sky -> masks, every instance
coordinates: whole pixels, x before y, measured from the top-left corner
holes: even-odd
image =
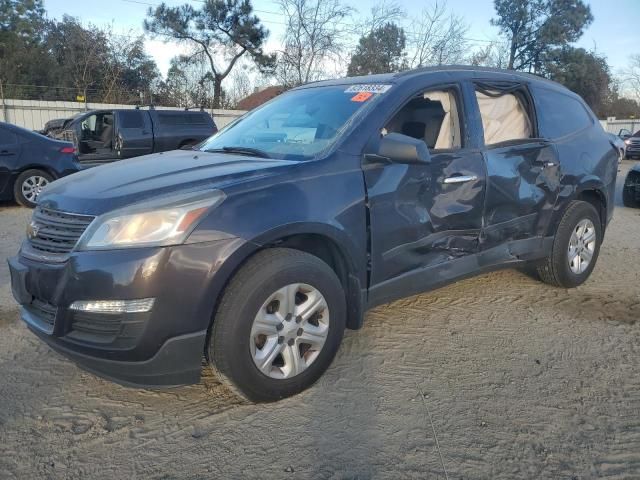
[[[595,49],[599,54],[605,55],[614,74],[627,67],[629,56],[640,52],[640,0],[587,0],[595,19],[576,45],[591,50]],[[126,32],[143,33],[142,22],[150,5],[158,5],[162,0],[111,0],[107,2],[94,3],[92,8],[87,9],[87,0],[45,0],[45,7],[50,18],[61,18],[65,13],[77,17],[84,23],[93,23],[100,26],[111,24],[116,32]],[[447,0],[447,6],[450,11],[463,17],[469,26],[468,37],[489,42],[498,38],[498,30],[490,25],[490,19],[495,16],[492,0]],[[282,17],[278,13],[278,7],[273,0],[253,0],[254,9],[271,33],[267,47],[267,51],[276,48],[284,30]],[[177,45],[167,44],[160,40],[148,39],[145,44],[147,51],[155,60],[161,72],[166,75],[171,57],[183,53]],[[421,10],[436,1],[430,0],[419,2],[408,0],[398,0],[407,13],[407,18],[418,15]],[[380,0],[344,0],[363,16],[367,15],[374,4]],[[195,0],[166,0],[167,4],[172,6],[190,3],[197,7],[199,3]],[[106,8],[98,8],[101,4]]]

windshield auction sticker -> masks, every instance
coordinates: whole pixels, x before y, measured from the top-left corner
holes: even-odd
[[[364,102],[373,96],[373,93],[369,92],[360,92],[351,98],[352,103],[353,102]]]
[[[390,89],[392,85],[384,84],[356,84],[358,85],[353,85],[346,89],[344,93],[369,93],[374,94],[383,93]]]

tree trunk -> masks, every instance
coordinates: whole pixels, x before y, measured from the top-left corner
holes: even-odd
[[[514,64],[516,51],[516,47],[515,34],[511,38],[510,53],[508,67],[509,71],[514,69]]]
[[[221,86],[223,78],[219,75],[215,75],[214,78],[214,88],[213,107],[214,109],[218,109],[220,108],[220,104],[222,93],[222,86]]]

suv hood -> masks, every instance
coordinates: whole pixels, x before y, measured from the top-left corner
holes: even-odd
[[[178,150],[124,160],[82,171],[55,181],[47,187],[38,200],[38,204],[45,207],[75,213],[97,215],[161,195],[224,187],[244,180],[273,175],[282,168],[297,163],[292,161],[256,158],[240,155]]]

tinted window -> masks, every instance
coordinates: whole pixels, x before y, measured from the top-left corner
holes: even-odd
[[[7,129],[0,127],[0,145],[16,144],[16,138],[14,134],[10,131]]]
[[[158,117],[161,124],[166,125],[204,125],[209,124],[208,115],[203,112],[159,112]]]
[[[131,111],[127,111],[119,112],[120,128],[144,128],[144,120],[140,111],[133,110]]]
[[[536,89],[536,94],[538,106],[538,115],[541,135],[546,138],[558,138],[581,130],[592,125],[593,121],[591,117],[581,102],[567,95],[549,90],[545,89]]]

